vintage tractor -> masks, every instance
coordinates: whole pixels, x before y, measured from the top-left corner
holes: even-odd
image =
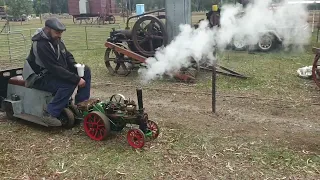
[[[62,126],[68,128],[72,128],[82,120],[84,129],[87,134],[91,139],[99,141],[103,140],[111,131],[121,131],[127,124],[136,125],[140,125],[137,129],[132,127],[128,132],[127,137],[128,142],[132,147],[137,148],[143,147],[147,138],[156,139],[159,134],[159,130],[158,126],[155,122],[148,119],[148,114],[144,112],[141,89],[137,89],[138,107],[133,100],[127,99],[122,94],[116,94],[106,101],[101,101],[97,99],[90,99],[77,105],[73,105],[71,97],[69,104],[64,109],[59,118],[62,122]],[[22,77],[22,68],[15,69],[0,71],[0,110],[4,111],[9,119],[20,119],[28,121],[48,127],[50,126],[45,122],[41,118],[46,107],[54,96],[54,94],[44,91],[25,87],[25,82]]]
[[[160,19],[165,19],[165,15],[161,15],[160,12],[164,12],[166,9],[159,9],[161,10],[151,11],[140,15],[129,17],[125,29],[118,30],[112,29],[114,30],[110,32],[110,36],[105,44],[107,48],[105,54],[105,64],[110,74],[115,75],[124,76],[128,76],[134,69],[141,68],[146,68],[145,60],[149,57],[153,57],[156,51],[159,47],[166,46],[168,42],[168,36],[166,30],[165,24]],[[190,58],[190,67],[186,67],[181,69],[175,76],[176,79],[189,82],[193,82],[194,81],[199,70],[199,66],[195,61]],[[129,24],[130,20],[134,18],[138,18],[138,19],[130,30]],[[153,13],[158,13],[158,15],[149,15]]]
[[[146,67],[146,58],[154,56],[157,49],[168,44],[168,37],[165,25],[161,19],[165,19],[167,17],[159,12],[165,12],[165,9],[159,9],[161,10],[151,11],[140,15],[129,17],[125,29],[117,30],[113,29],[110,33],[110,35],[105,44],[107,48],[105,52],[105,64],[108,70],[111,75],[127,76],[135,69]],[[181,68],[174,76],[175,79],[184,82],[195,82],[196,77],[201,69],[203,69],[211,71],[211,68],[208,68],[209,66],[202,64],[201,65],[191,57],[189,59],[189,66]],[[245,76],[219,65],[219,67],[228,72],[217,71],[217,73],[243,78],[247,78]],[[129,24],[130,20],[134,18],[138,18],[138,19],[130,30]],[[158,15],[148,15],[153,13],[158,13]]]
[[[127,140],[130,146],[134,148],[141,148],[144,146],[146,139],[156,139],[159,134],[159,129],[157,124],[153,121],[148,119],[148,115],[144,110],[142,98],[142,90],[137,88],[137,94],[138,106],[133,100],[127,99],[121,94],[115,94],[111,96],[109,100],[103,101],[98,100],[100,99],[92,99],[82,103],[78,105],[78,110],[83,114],[84,118],[83,125],[86,133],[92,140],[100,141],[104,139],[108,136],[111,131],[121,131],[125,128],[127,124],[131,125],[131,126],[127,133]],[[138,127],[134,127],[133,125],[138,125]]]

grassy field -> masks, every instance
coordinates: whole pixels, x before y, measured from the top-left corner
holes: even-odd
[[[242,80],[232,77],[220,76],[219,87],[223,90],[260,91],[272,95],[276,94],[281,95],[286,92],[290,92],[293,86],[303,90],[308,87],[301,86],[302,83],[310,81],[297,78],[296,70],[301,67],[312,65],[314,56],[311,51],[311,47],[319,45],[316,42],[316,33],[314,33],[311,41],[311,45],[305,48],[306,51],[302,53],[278,51],[280,52],[248,54],[246,50],[241,52],[229,51],[220,53],[219,58],[219,64],[243,74],[250,78],[247,80]],[[102,26],[94,25],[74,25],[71,19],[64,20],[68,30],[64,33],[63,37],[68,49],[75,55],[77,61],[93,65],[94,70],[94,78],[99,79],[105,71],[103,61],[105,48],[104,43],[108,37],[110,32],[113,28],[117,29],[126,27],[122,17],[117,17],[117,22],[113,25],[106,25]],[[18,22],[11,23],[10,27],[14,34],[8,35],[0,35],[1,40],[0,45],[0,61],[5,65],[15,64],[20,65],[28,54],[30,46],[30,40],[36,28],[42,27],[39,20],[32,21],[23,23],[22,25]],[[210,90],[211,86],[211,77],[204,74],[205,78],[200,78],[200,83],[196,86],[205,90]],[[195,23],[205,16],[197,14],[193,16],[192,22]],[[128,26],[132,27],[134,23],[133,19]],[[297,91],[293,90],[293,94]]]
[[[320,179],[320,126],[318,118],[320,110],[318,103],[319,91],[312,80],[299,78],[296,71],[298,68],[312,65],[314,55],[311,52],[311,46],[317,46],[314,33],[312,44],[302,53],[289,52],[255,53],[227,51],[219,54],[219,64],[249,76],[248,80],[219,75],[217,82],[217,114],[211,114],[211,72],[201,72],[195,84],[185,84],[166,79],[144,85],[144,103],[150,117],[158,123],[161,129],[161,133],[158,139],[152,142],[148,142],[142,150],[132,150],[126,142],[126,132],[114,133],[104,141],[96,142],[89,139],[84,132],[81,125],[71,130],[45,128],[21,121],[10,121],[0,114],[0,178],[5,179],[146,179]],[[135,99],[135,87],[141,86],[136,72],[124,78],[109,75],[105,67],[103,59],[105,49],[104,43],[112,27],[124,27],[122,19],[118,18],[119,25],[92,26],[75,25],[69,20],[64,20],[68,29],[64,36],[67,46],[74,55],[77,61],[87,64],[91,67],[93,75],[92,96],[107,98],[116,92]],[[6,36],[0,34],[0,57],[1,67],[20,66],[30,45],[29,39],[35,28],[41,27],[40,22],[32,21],[25,24],[13,23],[11,27],[16,32],[20,32],[10,43],[19,45],[12,53],[12,62],[8,59]],[[21,33],[26,38],[25,45],[21,45]],[[205,16],[193,16],[194,23]]]

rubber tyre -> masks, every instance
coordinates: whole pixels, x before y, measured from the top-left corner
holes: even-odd
[[[242,51],[246,50],[248,46],[245,42],[245,38],[241,39],[235,37],[232,41],[232,46],[233,50],[238,51]]]
[[[257,47],[258,45],[258,49],[262,52],[267,52],[271,51],[274,47],[276,43],[276,37],[274,35],[270,34],[266,34],[262,36],[258,42]],[[267,45],[263,43],[262,42],[262,38],[265,38],[268,42],[268,44]]]
[[[9,102],[3,102],[4,112],[5,110],[6,116],[9,120],[16,120],[19,118],[14,117],[14,114],[12,104]]]
[[[62,126],[67,129],[70,129],[74,127],[75,125],[75,120],[74,113],[68,108],[64,108],[62,112],[62,118],[63,116],[64,120],[62,120]]]

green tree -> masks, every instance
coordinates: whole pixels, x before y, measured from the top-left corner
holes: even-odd
[[[0,0],[0,6],[4,6],[5,2],[4,4],[4,0]]]
[[[68,13],[68,0],[34,0],[33,3],[33,7],[37,15],[41,13],[55,13],[53,14],[60,13]]]
[[[46,13],[50,11],[49,1],[47,0],[34,0],[33,3],[33,8],[36,14],[39,15],[41,13]]]
[[[6,2],[6,3],[8,7],[8,14],[13,16],[16,17],[22,17],[20,16],[24,14],[28,15],[33,13],[32,2],[31,0],[10,0]]]

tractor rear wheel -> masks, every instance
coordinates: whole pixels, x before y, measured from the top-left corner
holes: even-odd
[[[108,117],[104,114],[100,112],[96,111],[94,111],[85,116],[84,121],[84,129],[87,135],[93,140],[97,141],[101,141],[105,139],[109,134],[111,130],[110,126],[110,122]]]
[[[129,58],[123,54],[117,52],[112,49],[108,48],[107,48],[105,52],[105,65],[111,75],[116,75],[123,76],[123,77],[127,76],[131,73],[133,68],[133,64],[127,61]],[[127,49],[124,45],[118,44],[117,45],[125,49]],[[114,53],[114,57],[113,55]]]

